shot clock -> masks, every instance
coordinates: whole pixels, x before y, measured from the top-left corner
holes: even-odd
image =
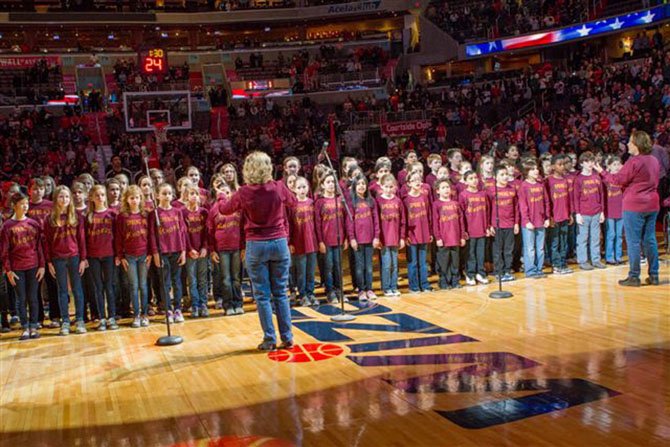
[[[164,74],[168,72],[167,52],[161,48],[147,48],[149,49],[144,49],[139,52],[139,63],[140,69],[143,74]]]

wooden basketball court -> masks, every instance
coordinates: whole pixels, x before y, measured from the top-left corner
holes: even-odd
[[[381,299],[371,304],[346,306],[358,317],[352,323],[332,324],[329,317],[338,310],[330,306],[293,309],[297,346],[292,352],[258,353],[255,348],[262,336],[255,312],[240,316],[190,320],[174,329],[186,339],[182,345],[160,349],[153,344],[165,326],[156,322],[150,328],[57,337],[54,330],[43,330],[41,340],[18,342],[16,333],[0,337],[0,446],[298,446],[481,446],[485,445],[570,446],[670,446],[670,263],[663,261],[660,287],[620,288],[615,282],[626,275],[627,266],[538,280],[525,279],[506,285],[515,298],[499,302],[486,298],[494,285]]]

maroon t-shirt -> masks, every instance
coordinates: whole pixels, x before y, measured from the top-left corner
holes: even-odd
[[[158,242],[160,245],[160,254],[170,254],[179,253],[187,250],[186,233],[186,228],[183,217],[180,210],[173,207],[167,210],[159,206],[157,210],[161,225],[158,230]],[[158,247],[156,243],[156,236],[155,213],[149,213],[149,229],[150,233],[149,240],[149,251],[153,254],[158,254]]]
[[[605,217],[609,219],[618,219],[622,218],[623,190],[619,184],[613,183],[608,179],[606,177],[603,181],[605,189]]]
[[[398,247],[401,239],[405,239],[406,229],[406,222],[404,206],[401,200],[397,197],[387,199],[380,195],[376,198],[379,215],[380,233],[380,241],[383,247]]]
[[[315,222],[314,218],[315,214],[314,203],[312,199],[308,198],[303,201],[297,201],[295,208],[289,209],[290,243],[294,248],[294,254],[300,255],[318,252],[318,243],[316,233]]]
[[[431,207],[429,197],[423,193],[418,196],[407,195],[403,201],[405,208],[407,223],[407,238],[412,245],[421,244],[426,244],[430,242],[431,233],[430,220]]]
[[[460,246],[460,240],[465,238],[465,227],[462,214],[459,203],[453,200],[444,201],[438,200],[433,201],[432,212],[432,219],[433,233],[436,240],[442,240],[444,247],[456,247]]]
[[[148,227],[148,217],[142,213],[130,214],[121,213],[116,217],[115,234],[114,240],[115,244],[116,257],[122,258],[129,256],[137,257],[147,255],[148,249],[148,238],[149,234]]]
[[[545,187],[540,183],[531,183],[524,180],[519,188],[518,197],[521,219],[521,225],[525,227],[528,222],[532,223],[535,228],[542,228],[545,220],[549,218],[550,214],[548,205],[549,201]]]
[[[42,230],[41,225],[38,221],[29,218],[20,221],[18,220],[10,219],[4,222],[0,230],[0,258],[4,272],[13,271],[15,272],[28,270],[39,267],[44,267],[45,263],[42,244]]]
[[[53,205],[51,201],[44,199],[39,204],[31,203],[29,205],[29,209],[27,215],[30,218],[36,220],[39,224],[43,226],[45,221],[51,213]]]
[[[207,220],[207,229],[209,250],[214,252],[229,251],[236,251],[241,249],[243,245],[242,217],[240,211],[230,214],[221,214],[220,209],[225,200],[214,203],[211,208]]]
[[[464,218],[466,232],[470,238],[480,238],[486,236],[486,232],[489,226],[489,203],[485,192],[481,191],[472,192],[466,189],[459,194],[459,202]]]
[[[569,220],[571,213],[570,189],[568,180],[564,177],[560,178],[550,175],[545,182],[547,190],[547,194],[550,204],[550,212],[554,222],[561,223]]]
[[[282,181],[270,181],[264,184],[246,185],[242,186],[229,200],[220,206],[220,212],[224,214],[231,214],[236,211],[241,211],[244,224],[245,239],[258,241],[275,239],[288,237],[288,232],[286,214],[284,208],[293,208],[297,202],[295,195],[291,193]]]
[[[192,211],[187,208],[183,208],[181,211],[187,231],[187,236],[186,240],[187,244],[187,249],[199,251],[203,248],[207,248],[207,220],[208,214],[207,209],[199,206],[196,210]]]
[[[102,258],[114,256],[114,244],[115,224],[117,212],[109,208],[101,212],[93,212],[91,216],[84,216],[88,257],[93,258]]]
[[[509,184],[507,186],[498,188],[498,206],[499,228],[506,229],[510,229],[520,223],[520,216],[518,204],[517,192],[514,187]],[[495,187],[485,189],[489,199],[490,207],[490,225],[496,227],[496,214]]]
[[[380,233],[378,212],[376,203],[374,199],[369,203],[365,200],[358,198],[355,207],[351,201],[350,205],[354,219],[346,219],[348,236],[350,240],[355,239],[358,244],[371,244],[375,238],[379,238]]]
[[[574,198],[575,212],[582,215],[591,216],[601,213],[604,209],[604,191],[600,175],[596,173],[588,175],[581,174],[576,177],[574,185]]]
[[[315,204],[315,224],[317,239],[319,243],[323,243],[328,247],[338,247],[338,231],[339,233],[339,242],[343,243],[346,237],[346,231],[344,219],[344,205],[338,197],[326,198],[328,197],[320,197]]]
[[[79,218],[76,225],[72,226],[66,224],[66,215],[62,214],[59,220],[60,226],[53,225],[50,218],[46,219],[44,227],[45,255],[46,262],[50,262],[54,259],[61,259],[79,256],[81,262],[86,260],[87,254],[83,219]]]

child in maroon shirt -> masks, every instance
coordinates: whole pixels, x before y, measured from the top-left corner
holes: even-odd
[[[568,227],[572,222],[572,216],[570,186],[568,180],[565,176],[566,172],[565,162],[569,157],[563,154],[553,155],[551,162],[551,173],[545,181],[551,219],[551,225],[548,231],[549,241],[551,249],[551,261],[554,274],[568,274],[573,272],[567,266],[568,238]]]
[[[217,272],[216,280],[221,283],[221,300],[220,307],[224,309],[226,316],[244,314],[243,303],[243,297],[241,287],[241,250],[244,242],[243,225],[241,212],[237,211],[231,214],[224,214],[220,212],[220,208],[229,201],[232,195],[232,190],[229,185],[224,183],[217,188],[219,192],[219,200],[211,207],[207,222],[208,236],[212,262],[217,266]]]
[[[79,335],[87,332],[84,322],[84,298],[81,278],[87,266],[87,254],[83,219],[78,218],[74,208],[71,191],[65,186],[60,185],[54,189],[54,205],[52,213],[45,222],[44,235],[45,258],[51,275],[56,278],[58,292],[60,313],[62,317],[60,335],[70,335],[70,324],[68,298],[68,279],[75,299],[76,323],[76,331]]]
[[[543,278],[547,276],[542,272],[545,254],[544,250],[546,229],[550,224],[549,201],[546,190],[542,184],[538,182],[539,176],[539,169],[536,161],[527,161],[522,165],[522,170],[526,179],[519,187],[518,196],[522,229],[523,245],[524,266],[526,277]]]
[[[173,195],[173,189],[170,184],[164,183],[158,187],[158,205],[156,209],[160,225],[156,233],[156,213],[150,213],[149,218],[149,250],[153,257],[155,266],[161,270],[163,275],[163,291],[169,320],[177,322],[185,322],[181,309],[182,290],[181,269],[186,261],[186,228],[181,211],[171,206]],[[174,307],[170,298],[170,288],[173,293]]]
[[[459,261],[459,248],[465,246],[466,242],[465,227],[459,203],[452,200],[450,180],[444,178],[436,181],[435,186],[437,197],[432,206],[432,221],[433,233],[437,247],[437,260],[440,279],[439,284],[440,289],[460,288]]]
[[[623,199],[623,191],[621,185],[612,182],[609,178],[605,177],[603,180],[605,191],[605,216],[606,220],[605,259],[607,264],[617,265],[622,263],[623,223],[622,205]],[[618,156],[610,155],[606,160],[607,173],[616,174],[621,170],[622,166],[621,160]]]
[[[290,232],[289,245],[292,255],[292,261],[296,268],[296,280],[300,302],[302,306],[318,306],[319,302],[314,293],[318,245],[314,217],[315,212],[313,199],[309,198],[309,182],[303,177],[298,177],[295,185],[297,201],[296,207],[288,210]]]
[[[23,332],[19,340],[39,338],[38,327],[38,321],[39,307],[38,302],[39,282],[43,277],[45,272],[42,248],[42,231],[40,223],[26,216],[29,208],[28,197],[19,192],[13,194],[9,201],[9,205],[13,210],[13,216],[3,224],[0,230],[0,260],[2,264],[2,270],[6,276],[9,283],[14,289],[17,302],[19,317]],[[31,316],[28,320],[27,305]]]
[[[380,225],[381,263],[381,285],[385,296],[400,296],[398,289],[398,249],[403,249],[405,245],[406,222],[404,206],[401,200],[395,195],[397,187],[397,181],[391,174],[387,174],[381,180],[382,193],[376,198]]]
[[[315,206],[316,233],[320,252],[325,255],[325,284],[327,297],[331,304],[338,304],[342,291],[341,262],[341,246],[346,249],[348,245],[345,232],[344,212],[344,205],[341,201],[341,197],[335,195],[335,177],[331,172],[322,177],[320,185],[321,195],[317,200]],[[342,294],[342,298],[346,303],[348,300]]]
[[[511,281],[515,279],[512,273],[513,255],[515,244],[515,237],[519,232],[520,218],[516,188],[509,184],[510,177],[506,167],[502,166],[495,170],[496,185],[487,188],[486,192],[490,205],[490,232],[494,237],[492,248],[493,260],[497,275],[502,275],[502,281]],[[497,189],[497,203],[496,200],[496,187]]]
[[[431,206],[429,196],[423,193],[422,172],[414,171],[408,176],[406,185],[410,189],[403,200],[407,221],[407,243],[408,273],[409,291],[415,293],[432,291],[428,276],[426,258],[427,245],[432,241],[430,221]]]
[[[359,301],[375,300],[377,296],[372,290],[373,250],[380,247],[380,238],[379,217],[376,203],[369,193],[367,181],[363,175],[359,175],[352,183],[350,194],[353,219],[347,219],[347,231],[349,240],[354,256],[356,283],[358,287]]]
[[[600,225],[605,221],[604,208],[604,191],[601,176],[593,171],[595,156],[589,150],[580,155],[579,159],[582,170],[575,180],[574,187],[574,200],[577,228],[577,260],[582,270],[592,270],[596,268],[602,269],[606,266],[601,263],[600,246]],[[588,263],[590,251],[591,264]]]
[[[467,187],[459,194],[459,203],[463,214],[468,242],[468,250],[466,270],[466,284],[471,285],[475,285],[477,281],[482,284],[488,284],[487,276],[484,266],[486,237],[490,235],[489,213],[489,203],[485,192],[478,190],[479,179],[474,171],[468,171],[464,173],[463,178]]]
[[[191,300],[193,318],[208,317],[207,298],[208,287],[207,278],[208,261],[207,254],[207,209],[201,206],[202,192],[197,186],[187,186],[185,193],[187,201],[185,207],[181,210],[187,232],[186,242],[187,246],[186,266],[188,281],[189,293]]]
[[[114,232],[116,216],[116,211],[107,208],[106,188],[101,185],[94,185],[89,194],[90,209],[85,219],[85,226],[89,269],[93,282],[93,287],[100,323],[98,327],[98,331],[104,331],[108,328],[114,330],[120,328],[115,320],[116,310],[116,297],[114,293],[114,279],[116,272],[114,262]]]

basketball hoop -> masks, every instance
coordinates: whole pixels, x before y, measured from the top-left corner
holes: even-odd
[[[154,133],[156,144],[161,144],[167,142],[167,133],[168,129],[167,127],[168,123],[164,122],[157,122],[153,124],[154,129]]]

